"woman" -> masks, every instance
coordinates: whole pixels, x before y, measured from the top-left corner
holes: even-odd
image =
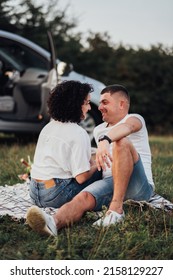
[[[78,123],[85,118],[87,113],[91,109],[90,102],[90,94],[93,90],[92,86],[86,83],[81,83],[77,81],[65,81],[56,86],[51,92],[48,102],[48,107],[50,116],[52,119],[42,130],[39,136],[35,152],[33,164],[31,170],[30,196],[34,204],[40,207],[51,207],[58,208],[70,200],[85,187],[95,181],[101,178],[101,174],[97,170],[95,163],[91,159],[91,146],[89,137],[87,133]]]

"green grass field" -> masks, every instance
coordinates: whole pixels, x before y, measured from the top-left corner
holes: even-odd
[[[52,237],[47,238],[40,236],[34,232],[26,225],[24,220],[16,221],[12,221],[9,216],[0,217],[0,259],[9,260],[7,259],[18,260],[39,260],[48,259],[52,260],[56,259],[65,260],[84,260],[103,259],[108,260],[112,259],[123,260],[151,260],[173,259],[173,213],[169,213],[158,210],[151,209],[146,206],[142,208],[136,205],[125,205],[126,220],[120,225],[112,226],[108,229],[97,229],[92,227],[92,223],[96,220],[95,214],[91,212],[86,214],[79,223],[69,228],[62,229],[56,238]],[[156,192],[173,202],[173,137],[150,137],[150,141],[153,158],[153,173],[156,186]],[[9,140],[2,136],[0,138],[0,185],[11,185],[20,181],[17,175],[24,171],[24,167],[21,166],[20,159],[23,158],[27,159],[28,154],[33,159],[35,146],[35,142],[21,143],[12,138]]]

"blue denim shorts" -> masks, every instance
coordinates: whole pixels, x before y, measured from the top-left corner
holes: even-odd
[[[54,186],[48,189],[46,189],[44,183],[42,182],[37,182],[36,180],[32,179],[31,178],[30,185],[30,196],[32,203],[38,206],[43,208],[48,207],[58,208],[60,207],[67,202],[68,202],[75,196],[83,189],[97,180],[101,179],[102,174],[101,173],[101,172],[96,171],[91,178],[84,183],[82,184],[78,184],[76,180],[72,178],[68,179],[62,179],[54,178],[55,184]]]
[[[124,200],[131,199],[138,201],[144,200],[147,201],[149,200],[153,193],[153,188],[151,184],[149,184],[145,173],[141,159],[139,157],[139,159],[135,165],[131,176]],[[85,191],[90,193],[94,196],[96,201],[96,205],[94,209],[94,211],[98,211],[102,210],[103,205],[104,206],[108,207],[111,201],[113,194],[113,177],[111,176],[112,177],[107,177],[97,181],[88,186],[84,189],[81,191]]]

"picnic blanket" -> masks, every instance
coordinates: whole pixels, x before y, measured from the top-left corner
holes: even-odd
[[[23,183],[18,183],[12,186],[7,186],[9,185],[4,186],[0,186],[0,216],[8,215],[12,217],[15,220],[25,219],[26,217],[26,213],[28,208],[33,205],[30,198],[29,193],[29,183],[30,182],[26,181]],[[55,213],[56,209],[54,208],[44,208],[43,210],[47,213],[51,214]]]
[[[29,194],[29,182],[27,181],[23,183],[19,183],[12,186],[0,186],[0,216],[8,215],[17,220],[21,219],[25,219],[26,212],[28,208],[32,205]],[[149,202],[143,201],[138,202],[131,200],[126,201],[125,203],[138,203],[141,207],[145,205],[147,205],[150,207],[157,209],[161,209],[165,211],[173,211],[173,203],[156,193],[150,198]],[[43,210],[50,214],[52,214],[57,210],[54,208],[44,208]]]

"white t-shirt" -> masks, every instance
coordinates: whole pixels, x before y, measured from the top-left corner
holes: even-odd
[[[75,178],[79,174],[84,172],[90,170],[91,146],[89,137],[86,131],[76,123],[63,123],[58,121],[52,120],[42,130],[39,136],[35,152],[34,158],[34,162],[32,166],[31,173],[31,177],[36,179],[47,180],[53,178],[62,178],[60,179]]]
[[[148,139],[148,133],[146,127],[145,121],[144,121],[143,117],[138,114],[127,114],[120,122],[115,125],[110,127],[106,127],[108,123],[102,123],[95,128],[94,131],[94,136],[97,143],[98,143],[98,139],[100,135],[105,135],[114,127],[120,124],[125,122],[129,117],[135,117],[139,119],[142,123],[142,128],[137,132],[133,133],[126,137],[132,142],[132,143],[136,150],[139,154],[141,158],[144,168],[149,183],[154,187],[153,176],[152,178],[151,161],[151,152]],[[103,173],[103,177],[107,177],[112,176],[111,168],[107,168]],[[112,143],[110,146],[110,152],[112,152]]]

